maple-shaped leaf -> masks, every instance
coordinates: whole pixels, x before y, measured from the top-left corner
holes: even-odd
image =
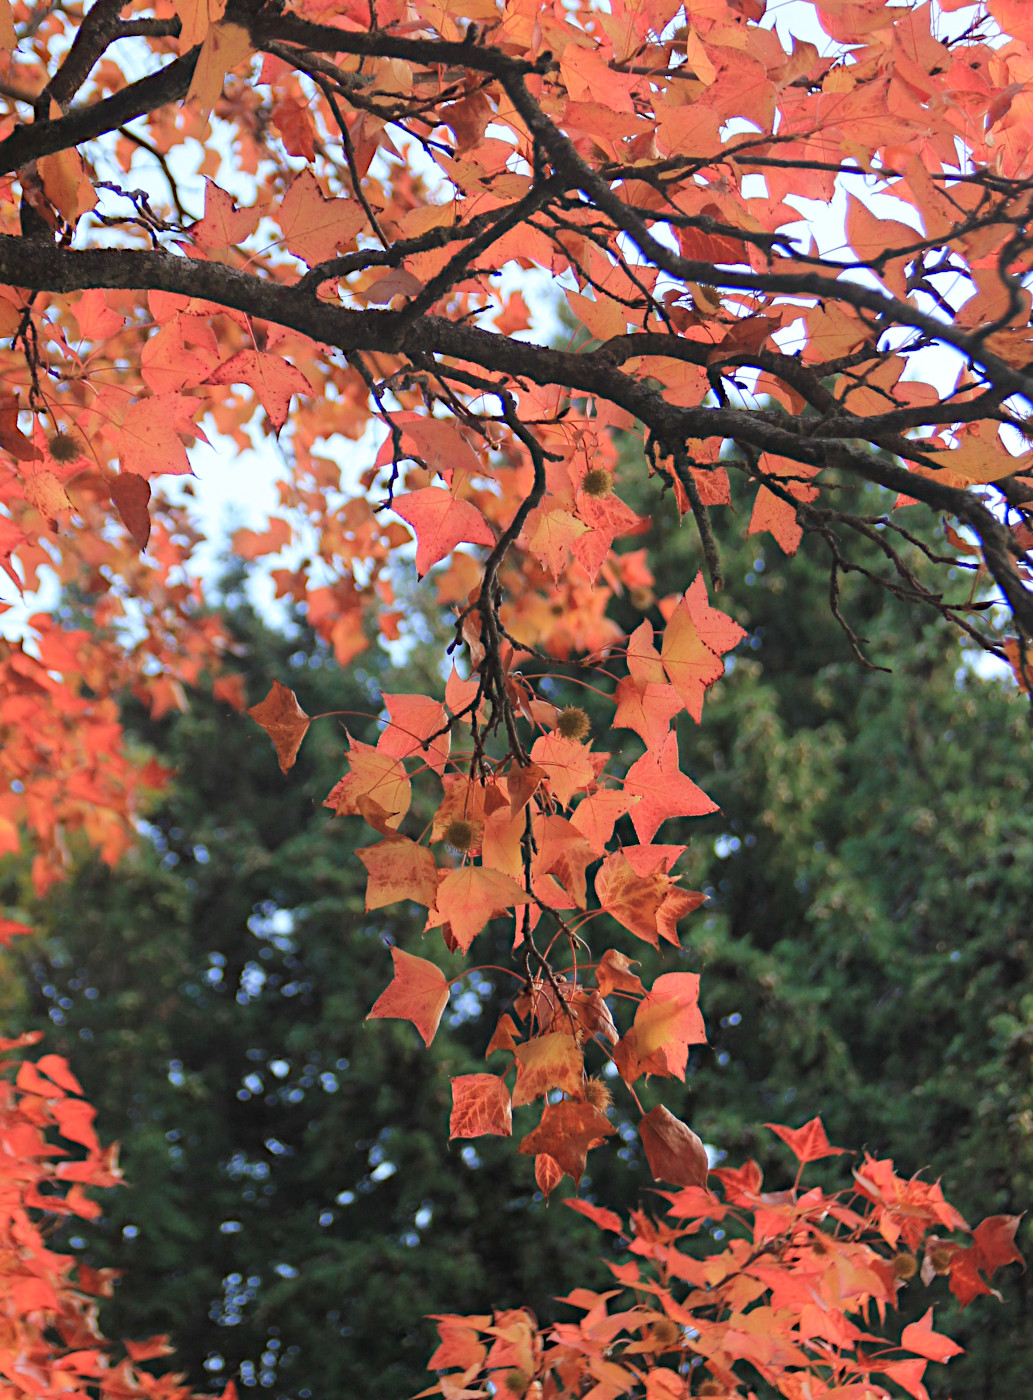
[[[392,502],[392,509],[413,527],[417,538],[416,567],[418,576],[422,578],[431,567],[451,552],[459,542],[491,546],[495,543],[495,536],[480,510],[470,502],[457,499],[445,488],[431,486],[395,497]]]
[[[661,656],[664,668],[672,685],[697,724],[701,721],[704,694],[707,688],[723,674],[724,664],[703,642],[692,618],[687,598],[683,598],[668,621],[661,646]]]
[[[431,911],[428,926],[443,922],[450,924],[456,944],[465,953],[475,937],[489,920],[514,906],[528,903],[531,897],[513,878],[498,871],[468,864],[459,870],[449,872],[439,884],[434,907]]]
[[[684,596],[688,605],[689,613],[702,641],[711,651],[720,656],[737,646],[747,635],[746,631],[728,615],[710,605],[703,575],[700,570]]]
[[[312,720],[301,707],[291,689],[274,680],[271,689],[263,701],[249,708],[247,712],[269,735],[275,747],[281,772],[286,773],[293,766],[302,742]]]
[[[568,568],[576,541],[589,530],[589,526],[569,511],[564,510],[536,511],[528,522],[529,536],[527,542],[528,551],[558,580]]]
[[[685,708],[684,700],[671,684],[649,682],[643,690],[631,675],[620,678],[614,697],[618,705],[612,721],[615,728],[630,728],[639,734],[648,749],[661,747],[671,727],[671,719]]]
[[[555,1088],[577,1097],[582,1095],[584,1080],[584,1058],[571,1033],[554,1032],[542,1035],[515,1047],[517,1074],[512,1100],[514,1107],[530,1103]]]
[[[649,843],[664,820],[677,816],[702,816],[718,810],[717,805],[680,770],[676,733],[671,732],[660,751],[649,750],[628,770],[624,785],[625,795],[641,799],[631,809],[630,816],[640,843]]]
[[[546,1105],[539,1125],[520,1142],[519,1153],[526,1155],[544,1154],[553,1158],[557,1165],[578,1184],[585,1171],[587,1152],[616,1131],[604,1114],[589,1103],[566,1099],[559,1103]]]
[[[619,817],[627,813],[636,800],[619,789],[601,789],[592,793],[580,802],[570,817],[571,824],[584,835],[598,856],[603,854],[613,835],[614,826]]]
[[[196,244],[207,251],[223,250],[241,243],[254,232],[264,211],[261,206],[237,208],[232,196],[218,186],[209,178],[205,180],[204,216],[190,228],[191,237]]]
[[[709,1168],[707,1153],[702,1140],[684,1123],[662,1105],[658,1105],[640,1121],[639,1131],[646,1157],[655,1179],[680,1187],[705,1187]]]
[[[275,433],[279,433],[288,417],[291,395],[296,394],[311,394],[313,389],[307,378],[298,368],[276,355],[249,349],[239,351],[216,368],[208,377],[208,382],[214,384],[246,384],[254,390],[266,413]]]
[[[366,216],[358,200],[325,197],[314,175],[307,168],[295,178],[283,199],[276,218],[284,235],[284,240],[289,251],[311,266],[331,259],[339,247],[351,243],[366,224]]]
[[[756,498],[747,531],[748,535],[766,531],[771,533],[785,553],[790,556],[795,554],[803,534],[796,509],[791,502],[762,485]],[[779,480],[780,490],[793,499],[804,503],[812,501],[818,494],[817,488],[806,484],[806,479],[817,475],[818,469],[769,453],[761,453],[759,460],[759,466],[764,475]]]
[[[450,733],[447,728],[448,716],[441,702],[422,695],[394,695],[384,692],[383,697],[391,721],[378,738],[377,747],[380,751],[391,754],[401,759],[412,757],[420,759],[441,776],[444,772],[450,746]]]
[[[1015,1235],[1022,1217],[1014,1215],[999,1215],[984,1219],[973,1231],[974,1246],[979,1255],[979,1268],[989,1276],[1008,1263],[1015,1262],[1024,1265],[1026,1261],[1015,1245]]]
[[[180,434],[207,440],[192,419],[202,402],[199,398],[170,393],[137,400],[127,410],[117,437],[117,451],[123,469],[146,479],[159,474],[189,474],[190,466]]]
[[[453,1105],[450,1118],[450,1140],[457,1138],[471,1138],[487,1135],[511,1136],[512,1132],[512,1107],[509,1089],[503,1080],[494,1075],[483,1073],[476,1073],[451,1078]]]
[[[437,869],[433,855],[428,849],[405,837],[393,836],[373,846],[357,849],[355,853],[367,869],[368,875],[365,902],[367,912],[404,899],[430,907],[434,904],[438,887]]]
[[[545,771],[551,791],[559,803],[564,806],[568,805],[576,792],[585,788],[593,781],[595,774],[590,751],[586,745],[565,737],[557,732],[538,736],[531,750],[531,760]]]
[[[932,1361],[942,1363],[949,1361],[952,1357],[963,1353],[965,1349],[948,1337],[933,1330],[933,1307],[930,1307],[920,1320],[906,1326],[903,1330],[901,1338],[901,1347]]]
[[[366,1019],[392,1018],[409,1020],[413,1023],[427,1046],[433,1041],[444,1009],[449,999],[450,986],[441,969],[431,962],[410,954],[397,947],[391,947],[391,953],[394,965],[393,980],[375,1002]]]
[[[816,1117],[797,1129],[792,1129],[785,1126],[772,1123],[764,1124],[787,1144],[802,1164],[816,1161],[831,1155],[840,1155],[848,1150],[830,1145],[820,1117]]]
[[[323,805],[332,809],[339,815],[361,814],[372,824],[377,825],[377,819],[388,828],[397,829],[409,808],[411,801],[411,786],[403,764],[396,758],[350,737],[349,763],[351,769],[331,790]]]
[[[638,937],[656,947],[659,943],[657,916],[663,900],[671,884],[670,878],[656,871],[643,877],[637,874],[624,851],[620,849],[607,856],[595,877],[595,891],[601,908]]]
[[[637,1039],[637,1052],[644,1060],[662,1048],[670,1072],[684,1080],[686,1069],[689,1045],[706,1043],[706,1032],[698,1004],[699,976],[691,973],[670,973],[659,976],[636,1011],[634,1023]]]

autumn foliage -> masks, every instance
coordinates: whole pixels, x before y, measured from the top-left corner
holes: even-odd
[[[691,915],[704,896],[682,886],[669,827],[716,810],[692,777],[691,728],[746,632],[717,605],[724,571],[712,520],[746,492],[745,534],[767,533],[789,555],[809,532],[827,549],[830,605],[860,663],[869,663],[845,585],[853,573],[949,620],[1031,689],[1033,499],[1031,11],[1017,0],[896,6],[883,0],[817,0],[767,12],[765,0],[568,4],[521,0],[96,1],[86,10],[0,0],[0,560],[12,602],[53,576],[82,616],[30,615],[0,651],[0,854],[30,849],[37,892],[61,877],[81,837],[113,862],[129,847],[145,795],[167,775],[123,746],[116,700],[129,691],[158,717],[202,683],[239,710],[247,707],[228,639],[198,580],[189,475],[219,453],[275,452],[283,467],[278,514],[234,538],[348,666],[378,639],[411,645],[414,579],[453,631],[433,694],[382,694],[375,745],[346,734],[341,778],[324,799],[335,818],[365,822],[368,912],[405,900],[426,909],[426,934],[477,963],[476,939],[493,919],[512,929],[511,997],[488,1042],[485,1071],[454,1079],[451,1138],[513,1134],[513,1108],[534,1108],[517,1146],[546,1196],[616,1135],[610,1089],[619,1089],[656,1181],[677,1189],[664,1224],[637,1217],[626,1238],[653,1274],[620,1264],[616,1280],[639,1294],[623,1313],[584,1297],[585,1321],[541,1335],[524,1315],[448,1323],[438,1362],[451,1400],[507,1367],[510,1392],[616,1396],[642,1384],[651,1400],[682,1395],[705,1364],[704,1394],[735,1388],[743,1362],[794,1400],[883,1393],[886,1380],[921,1398],[921,1366],[951,1353],[927,1321],[905,1329],[902,1360],[863,1330],[893,1302],[916,1250],[965,1303],[1016,1253],[1000,1220],[967,1231],[933,1186],[899,1181],[886,1162],[860,1165],[853,1197],[762,1192],[755,1171],[719,1172],[724,1196],[708,1194],[707,1150],[687,1122],[640,1099],[648,1078],[685,1080],[691,1046],[706,1039],[696,971],[667,970],[646,986],[634,969],[640,944],[691,959]],[[408,1020],[430,1045],[452,990],[434,959],[393,946],[393,975],[369,1016]],[[699,570],[674,594],[656,597],[643,512],[672,506],[698,541]],[[278,676],[251,711],[287,774],[313,721]],[[73,1111],[63,1091],[10,1102],[64,1133]],[[709,1222],[735,1225],[728,1245],[699,1262],[677,1248]],[[785,1137],[803,1164],[822,1140],[814,1126]],[[878,549],[881,571],[856,562],[856,540]]]

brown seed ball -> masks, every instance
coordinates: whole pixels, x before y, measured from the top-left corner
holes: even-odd
[[[504,1388],[513,1395],[520,1397],[524,1395],[530,1382],[526,1372],[516,1369],[507,1374],[504,1379]]]
[[[935,1273],[939,1275],[945,1274],[949,1271],[951,1261],[954,1251],[949,1245],[937,1244],[927,1251],[927,1258]]]
[[[590,720],[585,710],[577,706],[571,706],[561,710],[556,723],[556,728],[562,737],[579,742],[584,742],[589,736],[591,729]]]
[[[904,1250],[893,1257],[892,1264],[892,1270],[895,1278],[906,1282],[915,1276],[918,1271],[918,1264],[914,1255]]]
[[[682,1331],[678,1324],[668,1318],[664,1318],[653,1323],[648,1334],[648,1340],[656,1351],[661,1352],[679,1348],[682,1340]]]
[[[81,446],[78,440],[67,433],[59,432],[48,439],[48,448],[49,454],[54,461],[66,464],[76,461],[82,454]]]
[[[701,1396],[723,1396],[727,1393],[725,1387],[717,1380],[710,1378],[701,1383],[696,1393]]]
[[[612,1095],[608,1086],[600,1079],[591,1076],[586,1082],[584,1088],[584,1096],[586,1101],[599,1111],[605,1112],[612,1104]]]
[[[596,499],[608,496],[613,488],[613,477],[611,472],[604,468],[594,468],[587,472],[581,484],[581,488],[585,495]]]
[[[455,818],[449,822],[444,831],[443,838],[448,845],[459,854],[465,854],[469,852],[473,844],[474,836],[474,828],[470,822],[460,818]]]

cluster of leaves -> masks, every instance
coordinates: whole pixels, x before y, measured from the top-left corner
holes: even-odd
[[[93,1126],[95,1111],[83,1098],[81,1087],[63,1057],[48,1052],[34,1061],[17,1054],[0,1062],[0,1188],[3,1204],[3,1284],[0,1293],[3,1333],[0,1349],[0,1371],[8,1394],[42,1397],[56,1394],[122,1400],[132,1396],[160,1400],[187,1400],[191,1393],[174,1374],[156,1377],[138,1364],[171,1353],[166,1338],[155,1336],[141,1343],[127,1342],[116,1351],[97,1328],[97,1304],[112,1289],[111,1271],[97,1271],[48,1246],[47,1235],[62,1218],[96,1219],[101,1208],[86,1192],[87,1188],[108,1188],[120,1182],[115,1149],[100,1147]],[[0,1041],[0,1052],[9,1057],[42,1039],[39,1032]],[[47,1137],[53,1132],[71,1147],[59,1146]]]
[[[533,0],[183,4],[95,3],[86,14],[14,0],[0,20],[0,330],[5,334],[1,556],[17,585],[30,587],[44,559],[92,598],[106,627],[134,626],[128,679],[158,707],[182,703],[181,684],[220,666],[225,638],[198,626],[196,594],[179,573],[198,541],[161,490],[161,478],[189,472],[187,445],[206,441],[199,415],[243,450],[258,431],[285,436],[284,513],[238,542],[250,558],[305,546],[274,571],[280,594],[301,603],[343,663],[367,646],[366,613],[388,638],[405,631],[390,560],[414,535],[420,573],[464,542],[490,551],[484,567],[460,552],[438,580],[439,600],[466,609],[459,635],[495,672],[486,698],[504,709],[504,635],[556,659],[622,642],[606,607],[617,589],[649,590],[638,561],[609,547],[640,524],[614,489],[615,430],[641,433],[653,471],[696,522],[713,584],[722,573],[707,512],[728,501],[729,470],[751,483],[750,531],[769,531],[790,552],[808,529],[828,545],[833,608],[859,536],[879,544],[884,585],[941,611],[1024,673],[1033,613],[1029,590],[1029,454],[1021,448],[1028,394],[1028,15],[1012,0],[994,0],[971,16],[955,2],[912,9],[876,0],[803,4],[787,30],[756,0],[545,8]],[[556,280],[580,329],[565,351],[518,338],[542,323],[512,277],[535,268]],[[922,583],[900,548],[914,533],[885,510],[895,500],[955,519],[932,583]],[[800,197],[847,208],[840,251],[798,235]],[[375,425],[384,439],[372,467],[342,476],[339,446]],[[1018,623],[1007,636],[983,591],[956,587],[956,572],[983,568]],[[889,492],[874,515],[838,509],[842,484],[871,481]],[[197,157],[206,180],[203,209],[194,212],[183,165]],[[28,753],[19,776],[28,810],[46,764]],[[133,793],[98,793],[123,830]],[[62,859],[55,839],[39,869],[44,883]],[[76,690],[79,674],[68,661],[58,683]]]
[[[799,1185],[805,1164],[844,1151],[830,1145],[819,1118],[795,1130],[768,1124],[799,1160],[792,1189],[766,1193],[758,1164],[714,1170],[724,1195],[694,1186],[661,1194],[669,1202],[663,1221],[637,1210],[627,1225],[614,1212],[577,1199],[567,1202],[601,1228],[624,1239],[632,1259],[610,1265],[617,1287],[599,1293],[580,1287],[561,1301],[584,1313],[582,1320],[539,1329],[528,1311],[438,1318],[441,1341],[429,1364],[442,1378],[422,1395],[442,1395],[447,1400],[480,1400],[500,1392],[543,1400],[588,1396],[602,1400],[633,1394],[651,1400],[682,1400],[689,1395],[739,1397],[759,1379],[790,1400],[885,1400],[890,1382],[918,1400],[929,1400],[923,1380],[928,1361],[947,1362],[962,1349],[933,1328],[933,1306],[902,1330],[899,1342],[865,1329],[885,1324],[902,1288],[918,1276],[927,1287],[939,1275],[948,1275],[951,1291],[963,1304],[991,1290],[987,1281],[1001,1266],[1021,1259],[1013,1244],[1017,1217],[989,1217],[971,1232],[935,1184],[898,1177],[890,1160],[864,1157],[848,1194]],[[705,1256],[691,1249],[709,1238],[729,1243]]]
[[[487,746],[502,717],[497,707],[485,721],[484,709],[495,682],[490,666],[464,682],[453,669],[443,703],[421,695],[385,695],[388,721],[374,747],[351,739],[348,770],[324,802],[339,815],[360,815],[385,839],[357,853],[368,871],[366,910],[406,900],[428,907],[427,928],[441,926],[447,949],[466,953],[489,919],[513,908],[524,979],[513,1010],[529,1027],[524,1035],[505,1011],[486,1050],[509,1052],[517,1073],[512,1095],[501,1074],[468,1075],[453,1081],[452,1137],[511,1133],[511,1109],[561,1091],[563,1102],[546,1102],[539,1128],[524,1137],[520,1150],[535,1155],[537,1181],[547,1195],[565,1172],[579,1182],[588,1148],[615,1132],[603,1113],[610,1091],[585,1071],[585,1046],[611,1044],[613,1062],[629,1089],[645,1074],[685,1077],[689,1044],[706,1040],[697,1004],[699,977],[690,973],[664,973],[646,990],[625,953],[608,948],[595,963],[577,963],[588,926],[603,912],[645,943],[680,946],[676,923],[704,900],[667,873],[686,847],[650,844],[660,825],[670,817],[705,815],[716,807],[680,770],[673,718],[686,708],[699,721],[706,687],[724,673],[720,654],[739,644],[743,630],[709,604],[702,573],[682,598],[664,599],[667,622],[659,652],[647,620],[628,639],[611,727],[632,729],[647,749],[620,777],[607,773],[609,754],[592,752],[589,717],[583,708],[542,702],[519,672],[505,675],[502,693],[510,748],[497,760]],[[435,964],[395,948],[395,978],[369,1014],[410,1019],[429,1046],[449,996],[449,982]],[[677,1185],[703,1182],[706,1156],[696,1136],[663,1108],[643,1117],[642,1132],[649,1159],[664,1179]],[[310,722],[291,690],[276,682],[267,698],[248,712],[274,739],[282,770],[291,768]],[[413,796],[406,760],[439,778],[445,790],[429,830],[430,846],[399,833]],[[633,1023],[621,1037],[605,998],[614,994],[639,1001]],[[617,822],[627,814],[640,843],[609,850]],[[451,753],[452,734],[462,720],[471,729],[472,749]],[[557,942],[566,945],[574,963],[558,973],[550,957]],[[543,951],[533,937],[543,916],[555,926]],[[596,864],[593,908],[589,909],[588,869]],[[539,733],[527,747],[519,731],[525,722]],[[610,677],[619,660],[611,648],[606,665]],[[592,969],[596,987],[586,988],[581,975]],[[434,843],[444,847],[444,864],[435,861]]]

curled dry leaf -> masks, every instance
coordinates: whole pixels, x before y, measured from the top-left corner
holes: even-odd
[[[286,773],[293,765],[310,723],[310,718],[300,705],[291,689],[274,680],[271,690],[263,701],[248,709],[248,714],[268,733],[274,744],[282,773]]]
[[[684,1123],[660,1104],[640,1121],[639,1131],[645,1153],[655,1179],[680,1187],[705,1187],[709,1168],[707,1153],[702,1140]]]

